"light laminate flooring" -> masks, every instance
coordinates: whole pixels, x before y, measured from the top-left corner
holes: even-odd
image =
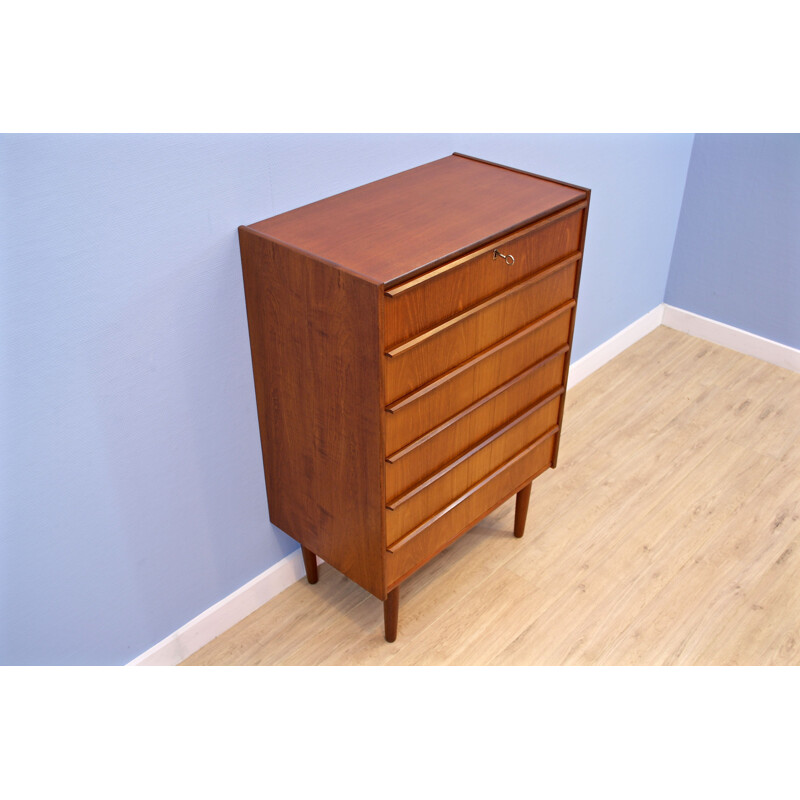
[[[800,375],[661,326],[567,392],[559,465],[535,480],[524,538],[513,538],[513,498],[401,585],[398,640],[390,645],[383,639],[382,603],[324,563],[316,586],[299,581],[184,661],[191,665],[800,665]]]

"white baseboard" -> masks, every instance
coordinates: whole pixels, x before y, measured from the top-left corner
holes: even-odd
[[[130,666],[174,666],[244,618],[305,575],[305,571],[300,549],[298,549],[244,585],[203,612],[128,664]],[[321,559],[317,559],[318,563],[323,563]]]
[[[779,343],[748,332],[676,307],[664,304],[663,325],[768,362],[795,372],[800,372],[800,350]]]
[[[301,553],[298,549],[193,619],[169,636],[129,663],[130,666],[172,666],[178,664],[305,575]],[[610,339],[570,366],[569,385],[574,385],[659,325],[664,307],[659,305]]]
[[[568,388],[576,385],[585,378],[636,342],[657,328],[662,322],[664,305],[660,304],[653,309],[601,344],[593,350],[570,365],[568,380]]]
[[[660,304],[570,366],[568,386],[573,386],[662,324],[800,373],[800,351],[732,327],[665,304]],[[175,666],[305,575],[301,553],[298,549],[187,623],[178,630],[132,661],[129,665]]]

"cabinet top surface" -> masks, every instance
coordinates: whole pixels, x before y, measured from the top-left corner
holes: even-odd
[[[581,200],[587,196],[587,190],[455,154],[246,226],[251,230],[331,262],[374,283],[387,284],[403,279],[465,252],[548,213]]]

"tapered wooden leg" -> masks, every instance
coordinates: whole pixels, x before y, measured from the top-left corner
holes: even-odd
[[[384,603],[384,612],[385,638],[387,642],[394,642],[397,636],[397,632],[399,611],[399,587],[397,587],[389,592]]]
[[[514,536],[521,539],[524,533],[527,516],[531,492],[532,484],[529,484],[516,494],[516,502],[514,528]]]
[[[318,580],[318,574],[316,556],[313,552],[301,545],[301,549],[306,573],[309,584],[315,584]]]

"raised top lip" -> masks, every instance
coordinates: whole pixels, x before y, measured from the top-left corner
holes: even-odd
[[[375,284],[390,287],[470,252],[556,211],[589,198],[590,189],[460,153],[453,154],[344,191],[241,228],[311,256]]]

